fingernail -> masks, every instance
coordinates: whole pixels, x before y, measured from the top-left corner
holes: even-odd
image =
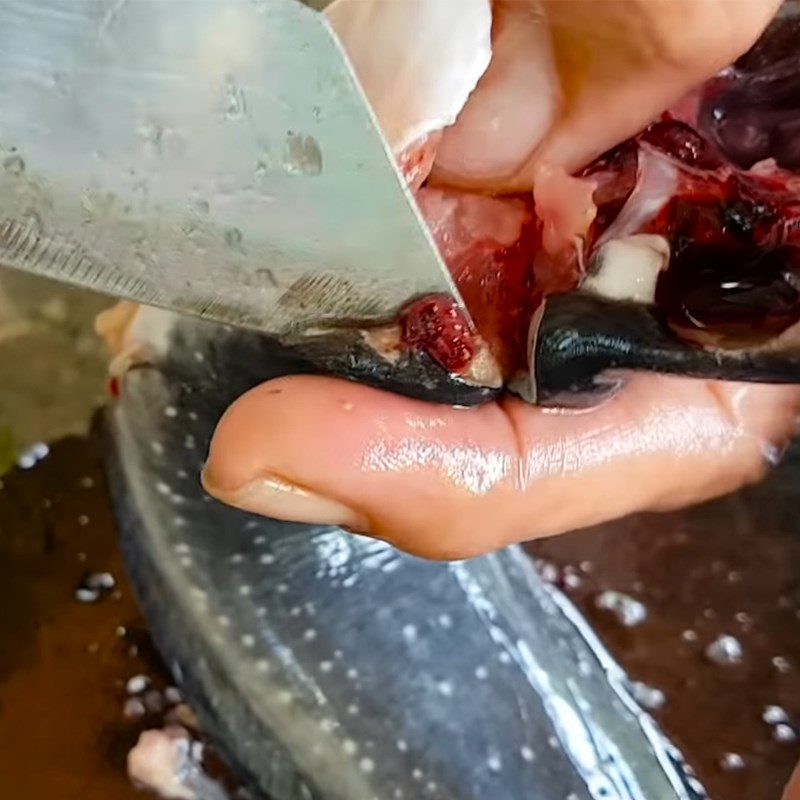
[[[234,489],[221,489],[215,486],[208,472],[204,471],[202,477],[203,487],[214,497],[224,503],[248,512],[284,520],[311,523],[338,525],[364,532],[368,531],[368,521],[363,515],[338,501],[304,489],[273,475],[262,476]]]

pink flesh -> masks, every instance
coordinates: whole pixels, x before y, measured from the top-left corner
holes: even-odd
[[[526,366],[525,342],[531,314],[544,295],[573,290],[601,240],[645,232],[662,234],[670,243],[679,232],[667,210],[678,201],[728,205],[757,198],[773,207],[775,219],[769,229],[757,232],[759,244],[773,246],[800,241],[800,181],[793,175],[766,162],[747,172],[735,168],[698,134],[674,118],[679,115],[689,123],[698,109],[694,98],[679,101],[675,115],[668,111],[660,121],[582,170],[582,177],[570,177],[562,169],[539,165],[533,196],[493,197],[440,186],[418,188],[415,197],[478,328],[507,378]],[[420,186],[423,164],[432,164],[435,142],[428,138],[399,159],[401,164],[410,164],[409,182]]]
[[[137,786],[147,789],[165,800],[196,800],[196,793],[185,784],[180,775],[181,746],[189,741],[188,733],[180,727],[166,730],[153,729],[142,732],[136,745],[128,754],[127,765],[130,779]]]
[[[532,198],[496,198],[436,187],[419,190],[417,201],[478,329],[507,376],[525,365],[522,355],[529,319],[541,296],[535,287],[531,267],[531,255],[537,247],[538,233],[534,217]]]

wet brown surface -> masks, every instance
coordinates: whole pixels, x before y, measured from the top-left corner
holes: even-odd
[[[777,800],[800,753],[799,741],[776,741],[777,726],[761,719],[766,706],[780,706],[789,718],[783,736],[793,736],[800,713],[800,540],[792,531],[792,485],[790,478],[770,487],[720,506],[709,506],[684,517],[667,516],[628,521],[540,543],[531,549],[536,557],[558,566],[558,580],[601,632],[606,643],[632,677],[664,692],[665,704],[653,714],[680,747],[715,800]],[[122,571],[102,472],[98,439],[70,438],[55,444],[47,457],[27,470],[16,469],[3,477],[0,492],[0,742],[0,797],[23,797],[27,800],[142,800],[125,776],[125,756],[143,728],[162,725],[164,711],[141,714],[147,693],[130,696],[126,684],[132,676],[147,675],[154,689],[163,689],[169,680],[150,645],[141,618]],[[636,626],[623,626],[612,612],[595,607],[597,595],[610,588],[644,603],[647,616]],[[722,633],[735,636],[743,651],[741,663],[715,664],[704,651]],[[80,603],[75,594],[89,574],[111,573],[117,585],[94,602]],[[724,769],[721,764],[727,752],[740,756],[744,766]]]
[[[800,755],[800,743],[796,740],[800,715],[800,536],[790,519],[798,513],[793,473],[765,487],[683,514],[632,519],[531,545],[533,555],[559,567],[557,579],[598,630],[604,642],[633,679],[659,689],[665,696],[664,705],[652,713],[683,753],[714,800],[778,800]],[[645,605],[646,617],[638,625],[625,626],[609,611],[596,608],[596,597],[606,589],[622,592]],[[733,636],[742,646],[740,663],[715,663],[705,651],[719,635]],[[787,722],[769,724],[762,719],[767,706],[779,706],[788,716]],[[741,756],[742,764],[722,766],[726,753]]]
[[[53,446],[50,455],[28,470],[16,469],[3,477],[0,492],[0,743],[0,797],[41,800],[142,800],[143,795],[130,785],[125,774],[125,756],[143,728],[160,726],[164,713],[125,717],[124,706],[131,698],[125,687],[131,676],[147,675],[156,689],[166,686],[166,679],[145,633],[144,625],[123,574],[100,462],[99,442],[71,437]],[[117,585],[94,602],[78,602],[75,591],[89,574],[112,574]],[[158,705],[157,694],[142,693],[136,700]],[[129,712],[140,713],[143,707],[129,703]]]

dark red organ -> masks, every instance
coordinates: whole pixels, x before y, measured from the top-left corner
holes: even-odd
[[[732,347],[764,342],[800,320],[800,48],[800,24],[791,28],[777,26],[748,56],[688,97],[635,137],[601,156],[577,175],[594,184],[595,220],[577,247],[550,254],[542,249],[543,220],[537,217],[532,196],[498,198],[424,186],[417,192],[417,201],[481,335],[507,378],[527,366],[527,336],[531,315],[544,295],[576,289],[603,241],[640,232],[663,235],[670,244],[670,264],[657,283],[656,304],[666,324],[687,340]],[[469,350],[450,318],[452,311],[439,301],[423,306],[403,323],[406,343],[427,349],[439,362],[456,372],[465,369]],[[453,337],[448,343],[436,342],[434,334]],[[416,160],[433,158],[429,147]],[[419,170],[414,170],[413,181],[419,185]]]

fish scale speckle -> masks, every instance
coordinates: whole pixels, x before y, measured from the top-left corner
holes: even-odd
[[[527,746],[523,746],[520,750],[520,753],[523,760],[527,762],[531,762],[535,759],[535,754],[531,748]]]
[[[375,764],[373,760],[369,758],[363,758],[359,763],[360,768],[363,772],[368,774],[373,772],[375,768]]]
[[[440,694],[446,697],[451,697],[453,693],[453,686],[451,682],[447,681],[441,681],[437,683],[437,688]]]

